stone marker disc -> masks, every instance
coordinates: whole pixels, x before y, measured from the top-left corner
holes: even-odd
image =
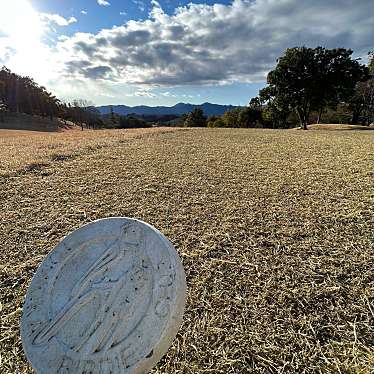
[[[181,324],[185,304],[186,292],[185,274],[179,257],[172,245],[157,229],[141,221],[127,218],[108,218],[89,223],[65,237],[40,265],[31,283],[26,296],[21,323],[22,343],[28,359],[38,374],[66,373],[75,374],[86,373],[99,374],[147,373],[167,351]]]

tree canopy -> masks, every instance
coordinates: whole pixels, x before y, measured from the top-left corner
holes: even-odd
[[[306,130],[310,114],[312,110],[320,110],[328,105],[334,105],[351,97],[358,82],[368,80],[368,68],[352,58],[352,50],[341,48],[335,49],[296,47],[288,49],[283,56],[278,59],[276,68],[268,74],[267,82],[269,86],[260,92],[260,99],[267,102],[274,111],[286,115],[292,110],[297,113],[301,126]]]

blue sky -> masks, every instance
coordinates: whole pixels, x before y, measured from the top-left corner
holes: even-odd
[[[369,51],[374,49],[374,16],[372,0],[236,0],[230,1],[170,0],[0,0],[0,64],[4,64],[19,74],[30,75],[62,99],[85,98],[96,104],[159,105],[172,105],[178,102],[202,103],[209,102],[225,104],[244,105],[264,87],[267,73],[275,66],[276,60],[286,48],[298,45],[353,48],[356,57],[366,56]]]
[[[153,8],[150,0],[108,0],[110,6],[99,6],[95,0],[31,0],[34,9],[40,12],[51,13],[56,13],[68,18],[73,15],[80,21],[68,28],[70,29],[64,31],[68,34],[72,34],[79,31],[86,32],[97,32],[104,28],[110,28],[114,25],[120,25],[129,20],[143,20],[147,18],[150,10]],[[180,6],[187,6],[191,1],[190,0],[162,0],[158,2],[162,5],[164,11],[169,14],[173,14],[176,8]],[[231,0],[219,1],[212,0],[208,1],[198,0],[193,2],[197,4],[213,4],[217,3],[230,4]],[[87,15],[82,16],[82,10],[87,12]]]

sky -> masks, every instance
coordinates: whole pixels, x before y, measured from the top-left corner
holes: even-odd
[[[354,58],[362,57],[364,63],[368,52],[374,49],[374,0],[235,0],[231,1],[165,0],[0,0],[0,65],[4,65],[19,74],[32,76],[36,81],[65,101],[77,98],[86,99],[97,105],[115,104],[138,105],[173,105],[179,102],[199,103],[208,102],[221,104],[244,105],[266,85],[266,75],[276,66],[276,60],[289,47],[305,45],[309,47],[323,46],[328,48],[341,47],[354,49]]]

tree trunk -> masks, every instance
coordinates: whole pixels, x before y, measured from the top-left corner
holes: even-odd
[[[297,113],[300,121],[301,127],[304,130],[308,130],[307,126],[308,124],[308,115],[303,111],[299,109],[297,109]]]
[[[322,116],[323,109],[322,106],[319,110],[318,114],[317,123],[318,124],[320,124]]]
[[[360,112],[356,110],[354,111],[353,112],[351,122],[352,125],[357,125],[358,123],[359,118],[360,116]]]

